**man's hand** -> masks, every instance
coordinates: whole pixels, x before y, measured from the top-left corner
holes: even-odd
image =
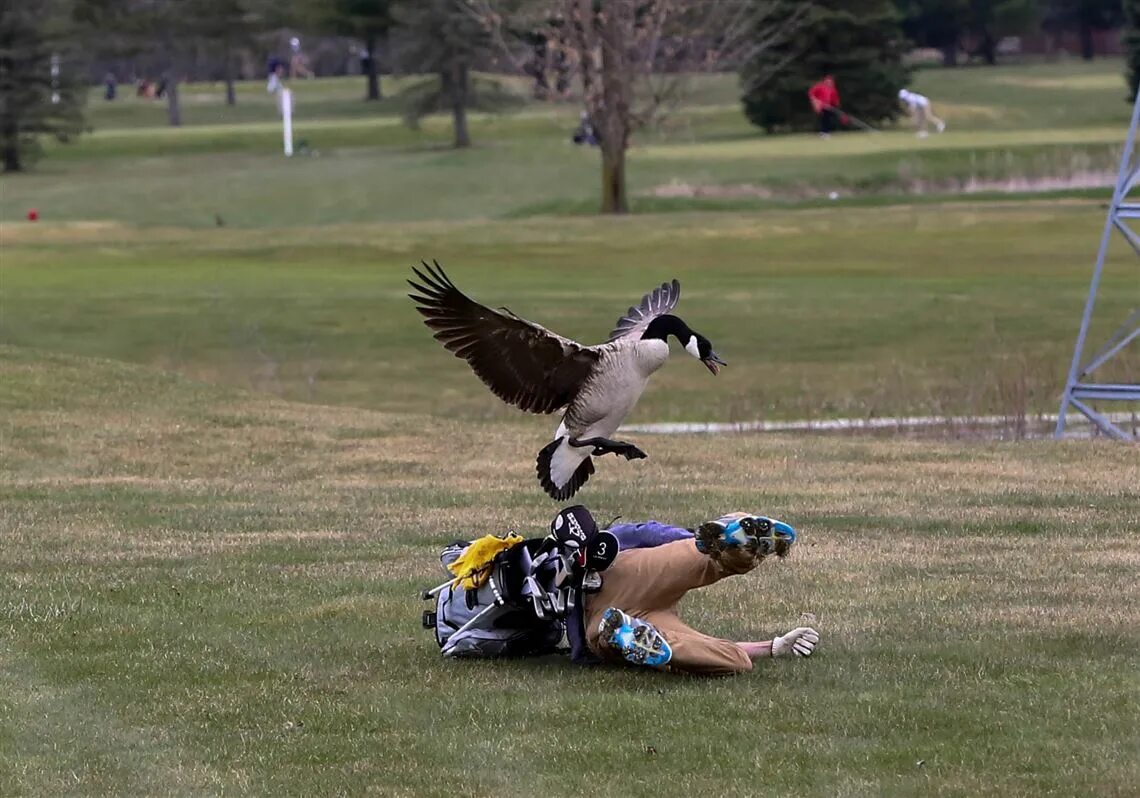
[[[781,657],[791,655],[802,657],[810,657],[820,639],[819,633],[811,627],[799,627],[784,635],[773,639],[771,645],[771,657]]]

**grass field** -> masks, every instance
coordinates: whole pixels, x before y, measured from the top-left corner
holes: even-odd
[[[813,661],[766,664],[748,678],[710,682],[609,670],[578,670],[561,663],[443,663],[418,623],[417,590],[442,579],[434,555],[457,534],[511,528],[538,530],[552,510],[530,483],[532,434],[500,424],[282,402],[118,363],[7,347],[0,351],[4,547],[0,551],[0,707],[0,793],[7,795],[121,794],[471,795],[657,795],[663,782],[696,795],[1131,795],[1140,774],[1136,730],[1140,635],[1138,462],[1133,448],[1104,443],[970,444],[740,437],[655,439],[648,462],[623,468],[607,462],[585,497],[600,515],[655,516],[690,524],[732,506],[768,507],[800,526],[803,542],[793,559],[689,597],[687,618],[714,633],[752,637],[780,632],[807,610],[817,614],[825,642]]]
[[[685,618],[714,634],[752,639],[786,631],[805,611],[817,614],[824,643],[811,662],[768,662],[745,678],[705,681],[611,669],[578,670],[563,662],[445,663],[419,624],[419,589],[442,581],[437,550],[457,537],[516,529],[538,535],[555,509],[533,480],[533,457],[556,423],[506,409],[430,338],[404,294],[411,264],[437,257],[472,295],[592,344],[643,291],[674,276],[685,286],[679,314],[712,339],[730,366],[716,379],[681,353],[656,376],[630,422],[1055,413],[1104,216],[1103,193],[946,195],[952,183],[1083,174],[1110,167],[1127,122],[1118,62],[919,73],[918,83],[946,112],[952,132],[920,142],[903,129],[867,137],[758,136],[740,120],[730,79],[708,79],[667,128],[641,136],[629,162],[638,213],[625,219],[592,218],[598,156],[564,144],[576,110],[552,105],[474,121],[475,149],[447,151],[442,119],[416,134],[401,127],[395,100],[367,108],[356,81],[321,81],[298,88],[316,158],[280,158],[271,104],[259,85],[244,86],[237,112],[220,105],[220,87],[187,87],[185,129],[163,129],[161,108],[132,100],[91,108],[96,133],[50,155],[34,173],[0,179],[0,795],[657,795],[663,787],[693,795],[938,796],[1134,795],[1140,779],[1140,458],[1135,447],[1098,441],[925,441],[848,437],[632,436],[650,455],[635,464],[606,460],[580,496],[602,519],[653,517],[690,525],[738,506],[774,514],[801,529],[792,558],[690,596]],[[1138,305],[1136,257],[1115,242],[1091,339],[1100,342]],[[1099,377],[1136,382],[1140,355],[1134,348]],[[655,188],[679,184],[711,188],[706,197],[657,196]],[[31,206],[44,221],[20,221]]]
[[[220,86],[185,89],[186,127],[163,128],[163,105],[127,98],[114,105],[91,99],[93,133],[70,146],[54,148],[37,173],[6,181],[0,196],[0,220],[20,219],[33,206],[47,220],[109,219],[144,225],[213,226],[218,214],[231,226],[260,227],[507,217],[595,210],[599,180],[596,151],[572,147],[568,140],[579,110],[573,104],[535,104],[508,116],[475,115],[471,125],[476,147],[466,153],[449,150],[449,120],[430,118],[419,133],[403,127],[395,100],[373,107],[359,100],[359,82],[337,79],[299,85],[297,134],[321,154],[282,162],[279,127],[272,103],[260,83],[243,86],[237,110],[224,107]],[[838,136],[826,143],[810,136],[764,136],[742,118],[731,75],[695,80],[689,101],[659,128],[638,134],[628,167],[635,208],[659,210],[721,207],[720,194],[743,186],[754,193],[732,201],[750,208],[823,196],[834,190],[845,196],[945,192],[971,182],[999,190],[1015,179],[1077,181],[1113,171],[1128,117],[1118,62],[1104,61],[1089,67],[1069,64],[962,71],[955,76],[932,70],[917,73],[917,88],[928,91],[950,124],[948,133],[919,142],[905,124],[881,134]],[[678,185],[712,189],[708,201],[655,196]]]
[[[974,415],[1055,412],[1071,351],[1103,211],[1092,201],[1050,201],[1029,204],[927,205],[856,209],[840,215],[826,209],[743,214],[684,214],[616,220],[550,217],[523,221],[326,227],[297,230],[140,230],[119,226],[74,227],[46,225],[7,227],[2,277],[7,298],[0,338],[10,344],[127,360],[303,401],[524,423],[544,435],[556,422],[530,419],[496,401],[465,368],[431,339],[406,296],[410,265],[436,257],[471,294],[590,343],[602,341],[625,308],[658,283],[677,276],[683,284],[682,317],[712,339],[730,366],[715,380],[699,364],[681,358],[660,372],[631,421],[785,419],[906,414]],[[1094,334],[1103,341],[1134,307],[1135,265],[1122,242],[1111,264]],[[1124,379],[1140,370],[1136,354],[1129,352],[1105,370],[1103,379]]]

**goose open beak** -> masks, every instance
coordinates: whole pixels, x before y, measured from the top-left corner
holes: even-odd
[[[726,366],[727,364],[714,352],[710,352],[709,357],[700,360],[713,375],[718,375],[721,366]]]

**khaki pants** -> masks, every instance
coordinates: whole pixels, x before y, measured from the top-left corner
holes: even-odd
[[[621,553],[603,575],[603,586],[600,591],[587,597],[585,616],[587,643],[594,653],[608,660],[618,659],[614,653],[599,645],[599,622],[606,609],[613,606],[653,624],[671,646],[670,670],[709,675],[726,675],[747,672],[753,668],[751,658],[734,642],[705,635],[684,624],[677,615],[677,604],[689,590],[712,584],[725,576],[748,572],[760,561],[741,552],[728,552],[719,563],[699,552],[693,540],[680,540],[653,548],[635,549]]]

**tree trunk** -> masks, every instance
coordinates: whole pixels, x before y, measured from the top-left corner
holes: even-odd
[[[231,50],[227,41],[223,55],[223,64],[227,106],[234,106],[236,103],[236,95],[235,91]]]
[[[609,214],[623,214],[629,212],[626,190],[625,163],[625,150],[621,147],[609,147],[603,141],[602,148],[602,201],[601,212]]]
[[[956,67],[958,63],[957,57],[958,51],[958,44],[955,42],[950,44],[945,45],[941,48],[944,67]]]
[[[376,36],[370,33],[365,40],[366,53],[367,101],[379,101],[382,97],[380,87],[377,57]]]
[[[172,70],[167,79],[166,91],[168,103],[168,117],[170,125],[176,127],[181,126],[181,117],[177,79]]]
[[[166,61],[165,70],[163,74],[163,81],[167,98],[168,112],[168,119],[170,126],[177,127],[181,126],[181,112],[178,95],[177,80],[180,69],[181,60],[176,54],[174,43],[174,38],[169,28],[164,28],[161,40],[165,49]]]
[[[983,57],[987,65],[993,66],[997,64],[996,51],[996,42],[990,33],[987,31],[983,33],[982,40],[979,47],[979,52]]]
[[[2,129],[0,129],[0,144],[2,142],[3,172],[17,172],[22,170],[19,136],[19,124],[17,114],[12,111],[7,111],[2,122]],[[11,61],[6,58],[0,61],[0,65],[11,71]]]
[[[1079,33],[1081,49],[1081,53],[1083,60],[1088,61],[1094,60],[1095,54],[1095,44],[1092,27],[1086,19],[1081,19],[1079,25]]]
[[[593,125],[601,128],[602,171],[602,213],[617,214],[628,213],[626,186],[625,162],[631,124],[632,78],[634,71],[629,61],[630,53],[622,47],[603,46],[601,56],[602,103],[591,110],[603,118],[592,118]],[[634,23],[630,7],[604,16],[601,21],[603,42],[627,42]]]
[[[469,147],[471,142],[467,124],[468,67],[464,64],[458,64],[452,67],[452,73],[449,80],[445,77],[444,84],[450,98],[452,109],[454,136],[454,147],[459,148]]]
[[[5,140],[3,148],[3,172],[17,172],[22,170],[20,152],[17,138],[15,134],[11,136],[5,136]]]

